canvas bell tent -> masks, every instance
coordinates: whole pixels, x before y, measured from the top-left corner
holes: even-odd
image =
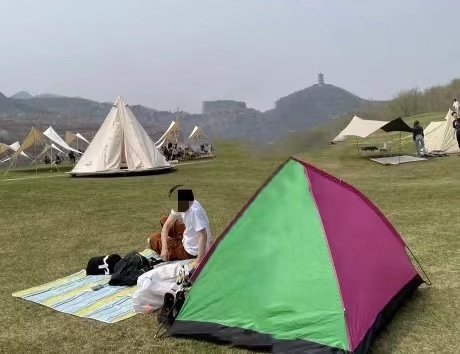
[[[75,167],[70,173],[73,176],[83,176],[107,174],[121,173],[125,174],[130,173],[163,170],[169,170],[171,166],[157,149],[148,135],[134,115],[131,109],[124,101],[122,97],[118,97],[107,117]]]
[[[407,253],[404,241],[383,214],[359,191],[342,181],[300,160],[289,158],[248,202],[213,245],[192,277],[193,284],[181,310],[169,331],[171,335],[212,341],[275,352],[367,352],[376,332],[389,322],[399,307],[423,282]]]
[[[426,152],[430,153],[435,152],[441,152],[449,154],[456,153],[460,153],[460,151],[453,126],[454,117],[452,115],[452,111],[449,109],[448,113],[443,121],[436,121],[432,122],[426,127],[424,132],[425,136],[425,146]]]

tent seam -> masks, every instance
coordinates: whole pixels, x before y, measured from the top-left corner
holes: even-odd
[[[407,247],[405,242],[399,233],[386,217],[377,207],[373,202],[360,191],[346,182],[334,176],[333,176],[326,172],[321,170],[310,164],[300,159],[293,158],[298,162],[310,169],[322,175],[332,181],[340,184],[348,189],[362,199],[381,219],[389,228],[394,236],[406,247]]]
[[[308,173],[308,167],[304,166],[304,172],[305,176],[308,181],[308,186],[310,190],[314,204],[320,220],[322,229],[329,255],[335,277],[336,282],[337,286],[340,296],[340,300],[342,305],[343,311],[343,315],[345,330],[347,334],[348,346],[348,350],[351,350],[351,340],[348,326],[346,316],[347,313],[346,310],[340,285],[339,278],[337,273],[333,256],[330,248],[326,230],[325,230],[322,218],[321,213],[317,204],[310,177]]]

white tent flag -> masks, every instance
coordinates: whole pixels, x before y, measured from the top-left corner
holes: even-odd
[[[120,171],[125,164],[128,171],[139,171],[166,168],[170,167],[164,156],[160,153],[127,104],[123,101],[122,97],[118,97],[108,115],[100,128],[83,155],[75,167],[70,174],[94,174]]]
[[[198,140],[204,137],[205,137],[205,135],[202,130],[202,129],[197,126],[195,126],[190,135],[188,138],[189,139],[193,139]]]
[[[19,147],[21,147],[19,142],[18,141],[14,143],[10,145],[9,144],[9,149],[10,149],[16,152],[17,151],[21,148]],[[30,157],[23,152],[21,150],[20,155],[21,155],[30,159]]]
[[[171,141],[175,143],[177,142],[177,133],[180,129],[180,125],[179,122],[172,121],[170,125],[164,134],[159,138],[157,142],[155,142],[155,146],[158,146],[161,141],[165,141],[166,140]]]
[[[357,136],[363,138],[367,137],[388,123],[388,121],[365,120],[355,115],[351,121],[347,126],[338,136],[333,139],[333,142],[341,141],[345,139],[346,136]]]
[[[166,140],[166,138],[165,138],[157,144],[155,144],[155,146],[157,149],[161,148]]]
[[[198,126],[195,126],[188,138],[189,139],[193,138],[195,136],[199,129]]]
[[[51,148],[60,152],[60,153],[64,153],[64,151],[63,151],[57,147],[53,142],[51,145]]]
[[[65,149],[71,151],[81,154],[78,150],[74,149],[67,144],[54,130],[51,126],[43,133],[43,134],[56,144]]]
[[[76,137],[84,141],[89,144],[91,143],[79,133],[78,134],[77,132]]]

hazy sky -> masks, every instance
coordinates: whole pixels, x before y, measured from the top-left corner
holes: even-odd
[[[47,92],[113,102],[117,95],[123,95],[130,104],[141,104],[160,109],[175,110],[177,105],[190,112],[200,112],[202,100],[227,99],[244,100],[251,107],[263,110],[271,108],[276,99],[316,83],[318,72],[323,71],[327,82],[344,88],[365,98],[388,99],[401,89],[447,83],[460,73],[460,30],[457,0],[170,0],[0,0],[0,91],[9,96],[22,89],[35,94]]]

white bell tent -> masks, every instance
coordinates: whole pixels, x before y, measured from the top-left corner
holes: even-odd
[[[157,150],[154,144],[129,107],[124,101],[122,97],[118,97],[105,120],[75,167],[70,173],[73,176],[84,176],[108,174],[137,172],[170,169],[171,165],[166,160],[162,154]]]
[[[441,152],[449,154],[454,153],[459,153],[460,151],[453,126],[454,117],[452,115],[452,111],[449,109],[448,113],[443,121],[433,121],[426,127],[424,132],[425,136],[425,148],[428,153],[435,152]]]

